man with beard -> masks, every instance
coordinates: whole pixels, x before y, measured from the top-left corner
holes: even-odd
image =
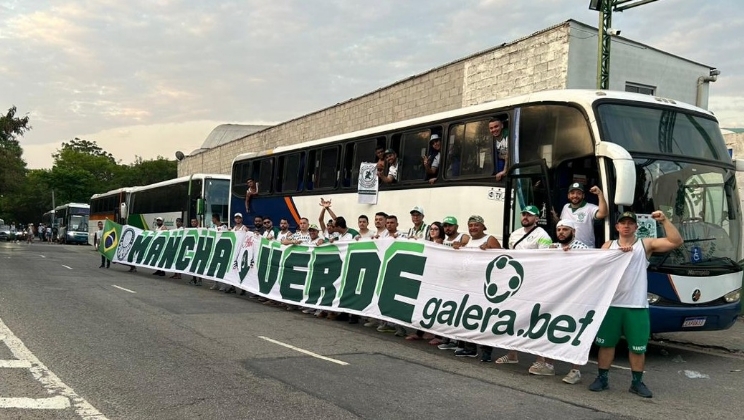
[[[594,222],[605,218],[608,213],[608,206],[601,190],[596,186],[591,187],[589,192],[597,196],[599,205],[590,204],[585,201],[584,186],[579,183],[574,183],[570,185],[568,193],[568,202],[563,208],[560,215],[560,220],[572,220],[575,224],[575,234],[576,238],[591,248],[595,248]],[[558,219],[554,213],[554,219]]]

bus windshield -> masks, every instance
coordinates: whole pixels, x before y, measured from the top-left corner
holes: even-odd
[[[84,232],[88,232],[88,222],[89,216],[85,215],[71,215],[68,227],[68,231]]]
[[[638,180],[636,184],[636,199],[632,209],[639,214],[649,214],[656,209],[664,211],[683,236],[684,245],[668,255],[656,256],[651,261],[652,265],[680,266],[716,264],[739,261],[740,257],[742,220],[737,219],[739,203],[735,187],[735,175],[732,171],[718,167],[670,160],[636,157],[635,161]],[[658,238],[662,233],[642,232],[644,224],[639,222],[639,233]],[[653,230],[656,223],[647,226]],[[738,270],[735,264],[731,264],[732,269]]]
[[[732,162],[716,120],[702,116],[686,113],[678,109],[645,107],[633,104],[602,103],[598,107],[602,140],[618,144],[631,153],[646,153],[694,157],[700,159],[730,163]]]

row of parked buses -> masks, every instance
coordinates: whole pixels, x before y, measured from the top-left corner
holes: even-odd
[[[742,261],[742,215],[735,174],[744,170],[744,160],[734,160],[726,146],[716,119],[709,111],[663,98],[622,92],[563,90],[535,93],[260,152],[240,155],[234,159],[231,176],[195,175],[144,187],[123,188],[91,198],[91,222],[105,218],[148,228],[159,215],[171,227],[176,217],[199,219],[203,227],[208,216],[216,212],[229,223],[228,215],[240,212],[249,223],[255,215],[270,216],[276,225],[284,217],[296,228],[300,217],[317,218],[320,197],[332,201],[334,211],[352,221],[362,214],[372,217],[378,210],[397,215],[403,220],[413,206],[424,206],[428,223],[452,214],[463,219],[474,213],[482,214],[491,233],[505,245],[511,232],[520,226],[521,209],[530,204],[541,209],[540,223],[549,233],[555,231],[550,209],[559,212],[566,202],[569,184],[578,182],[603,189],[611,214],[595,225],[597,245],[617,237],[614,227],[618,215],[627,210],[645,216],[658,209],[665,211],[684,237],[684,244],[672,253],[651,256],[648,293],[653,332],[729,329],[741,311]],[[397,154],[397,182],[381,186],[374,205],[360,199],[358,183],[376,178],[376,173],[361,173],[362,162],[378,162],[375,151],[391,149]],[[507,136],[508,175],[500,182],[494,179],[497,156],[488,123],[495,118],[503,122]],[[424,155],[433,159],[437,152],[439,167],[434,176],[422,164]],[[246,201],[246,180],[257,182],[257,193]],[[660,227],[648,225],[641,232],[652,237]],[[432,150],[430,140],[435,134],[440,140],[439,150]]]

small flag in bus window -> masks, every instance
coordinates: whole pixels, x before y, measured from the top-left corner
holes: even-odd
[[[358,202],[361,204],[377,204],[377,197],[379,184],[379,180],[377,176],[377,163],[363,162],[360,166],[358,181]]]

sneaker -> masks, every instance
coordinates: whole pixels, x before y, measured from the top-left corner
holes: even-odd
[[[303,315],[304,314],[313,314],[315,311],[315,309],[311,308],[306,308],[302,310]]]
[[[541,376],[551,376],[555,375],[554,367],[545,363],[539,362],[534,362],[528,371],[531,374]]]
[[[516,360],[509,359],[508,355],[504,355],[495,360],[495,363],[498,364],[515,364],[520,363],[518,362],[520,361]]]
[[[443,350],[454,350],[458,347],[457,346],[456,342],[452,341],[446,343],[444,343],[437,346],[438,349]]]
[[[405,328],[401,326],[396,325],[395,328],[395,336],[400,337],[405,337],[407,334],[407,332]]]
[[[635,394],[644,398],[652,398],[652,392],[648,388],[642,381],[637,383],[632,383],[630,389],[629,387],[629,392]]]
[[[478,353],[476,349],[472,349],[464,348],[463,349],[455,351],[454,355],[457,357],[477,357]]]
[[[391,326],[386,323],[383,323],[385,324],[381,324],[376,330],[379,332],[386,333],[395,333],[397,329]]]
[[[379,327],[380,325],[378,321],[374,320],[370,320],[363,324],[365,328],[366,327],[370,328],[373,327]]]
[[[607,378],[602,378],[604,377],[597,376],[595,380],[589,385],[588,389],[591,391],[595,392],[599,392],[605,390],[609,388],[609,386]]]
[[[571,384],[575,384],[581,381],[581,375],[580,371],[576,369],[572,369],[562,380],[564,383]]]
[[[492,357],[491,354],[484,352],[481,355],[480,362],[484,362],[485,363],[490,362],[492,361]]]

